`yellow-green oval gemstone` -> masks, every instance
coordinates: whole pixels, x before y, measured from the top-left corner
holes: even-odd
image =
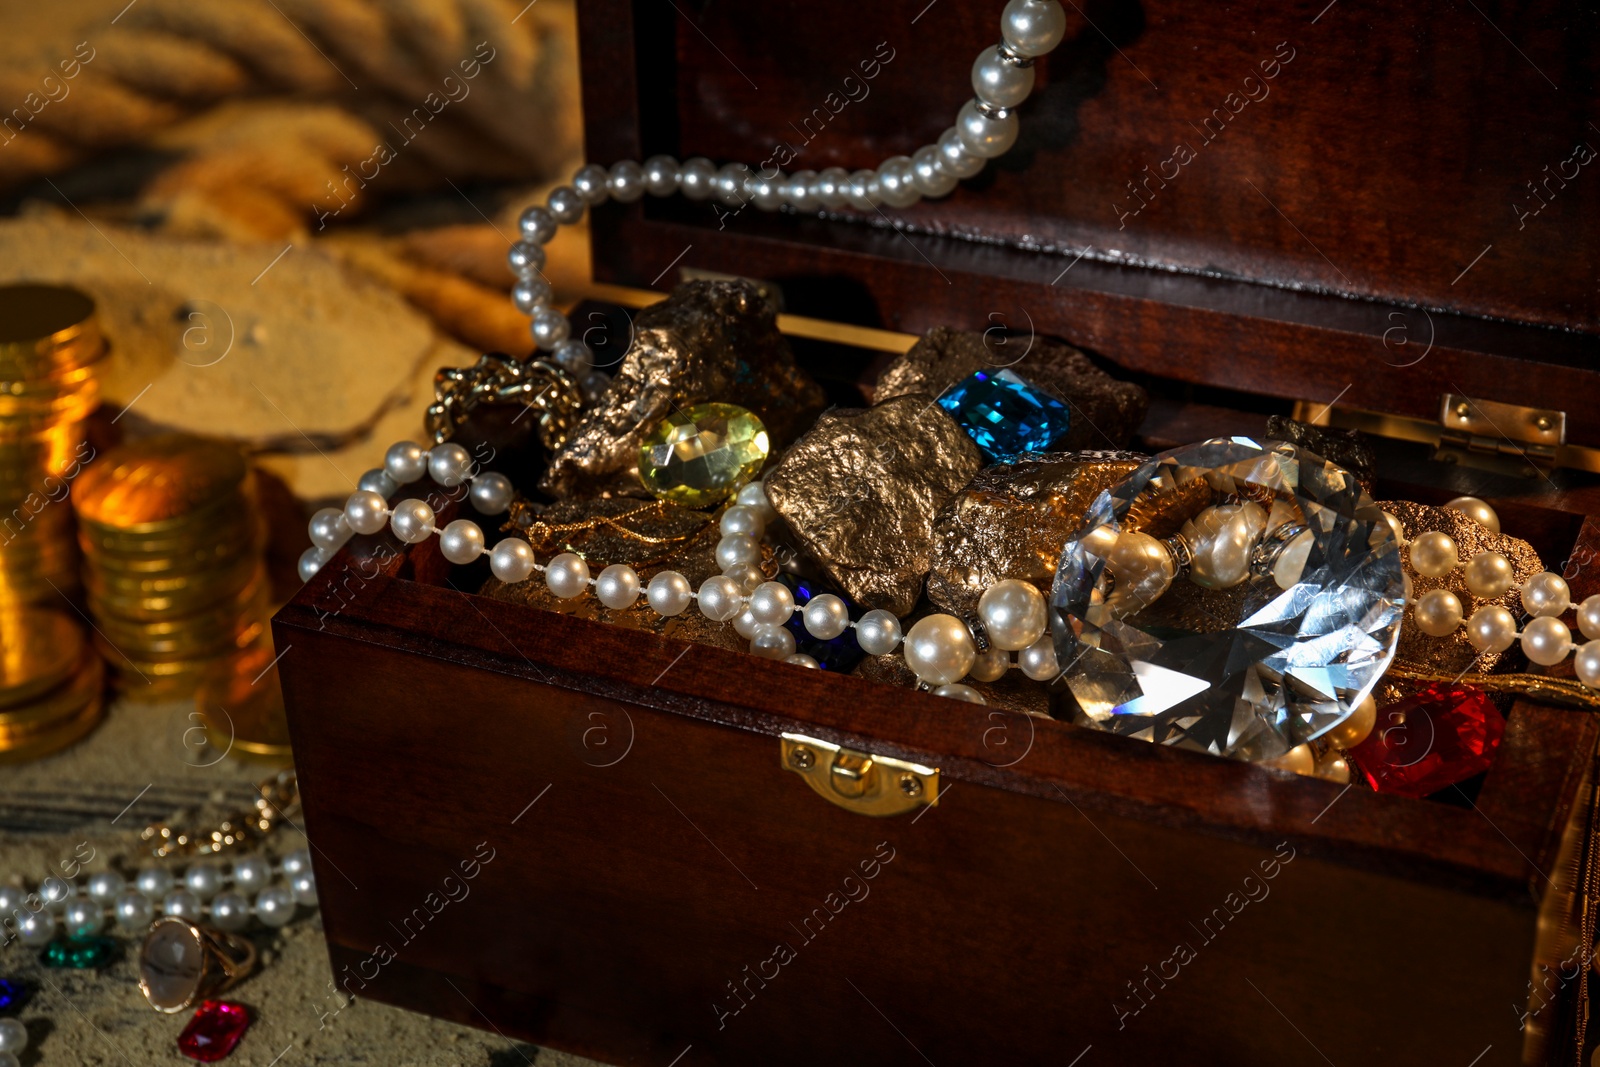
[[[717,503],[735,492],[759,472],[769,453],[769,436],[760,418],[744,408],[727,403],[705,403],[670,413],[645,439],[640,450],[639,471],[644,486],[656,497],[691,507],[702,507]]]

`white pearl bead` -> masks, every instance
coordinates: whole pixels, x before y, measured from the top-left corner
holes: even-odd
[[[21,1060],[14,1054],[7,1052],[0,1052],[0,1067],[22,1067]]]
[[[575,376],[582,377],[593,369],[594,354],[591,348],[580,339],[570,337],[555,348],[553,359],[556,364]]]
[[[198,863],[189,867],[184,875],[184,884],[188,891],[203,900],[209,899],[222,889],[223,882],[222,871],[217,866],[207,863]]]
[[[547,198],[547,207],[554,218],[561,224],[572,225],[580,221],[587,206],[586,201],[576,190],[569,186],[560,186],[550,192]]]
[[[757,508],[746,505],[738,504],[730,507],[723,513],[719,525],[720,533],[725,536],[736,534],[742,534],[759,541],[765,531],[766,522]]]
[[[398,485],[385,469],[370,469],[363,473],[358,480],[358,490],[377,493],[381,497],[385,499],[397,491]]]
[[[1066,18],[1061,5],[1054,0],[1010,0],[1003,11],[1001,22],[1002,36],[1010,50],[1019,57],[1034,58],[1047,54],[1058,46],[1064,35],[1066,27]]]
[[[714,181],[717,168],[712,161],[704,157],[694,157],[684,162],[680,168],[679,181],[680,191],[685,198],[692,201],[705,201],[715,194]]]
[[[69,902],[63,911],[63,927],[65,935],[70,938],[84,938],[99,933],[104,924],[105,918],[104,906],[100,901],[80,898]]]
[[[1382,512],[1383,518],[1393,534],[1396,545],[1404,546],[1407,542],[1403,525],[1397,517],[1387,512]]]
[[[390,520],[390,527],[395,536],[403,542],[410,544],[420,543],[428,538],[432,532],[435,515],[433,510],[424,500],[413,498],[397,502],[391,511]]]
[[[496,544],[490,553],[490,565],[492,574],[503,583],[514,584],[526,580],[534,570],[535,556],[530,544],[525,540],[515,537],[507,537]]]
[[[799,666],[810,669],[820,669],[820,664],[816,659],[806,654],[800,653],[795,653],[786,657],[784,662],[792,665]]]
[[[148,897],[158,897],[169,891],[174,885],[173,875],[166,868],[148,867],[139,871],[136,876],[135,885],[138,891]]]
[[[844,206],[847,202],[847,190],[850,172],[841,167],[834,166],[822,169],[811,184],[810,193],[825,208],[835,209]]]
[[[895,651],[902,639],[902,629],[899,619],[892,613],[883,609],[874,609],[865,613],[856,624],[856,634],[859,647],[869,655],[886,655]]]
[[[316,906],[318,902],[315,879],[312,871],[308,870],[293,876],[290,880],[290,889],[296,902],[308,906]]]
[[[1561,662],[1572,648],[1571,634],[1566,625],[1558,617],[1542,616],[1531,620],[1525,625],[1521,640],[1522,650],[1531,663],[1548,666]]]
[[[1225,505],[1206,508],[1182,524],[1181,533],[1192,553],[1188,579],[1204,588],[1217,589],[1232,588],[1249,578],[1252,553],[1266,528],[1266,513],[1258,504],[1248,502],[1240,505]]]
[[[953,126],[946,129],[941,135],[936,144],[940,168],[954,179],[964,179],[973,177],[982,171],[986,163],[985,158],[971,152],[964,143],[957,127]]]
[[[485,538],[481,529],[469,519],[456,519],[445,526],[440,535],[440,552],[450,563],[463,564],[471,563],[485,552]]]
[[[511,244],[507,254],[507,265],[518,278],[527,278],[537,276],[546,264],[546,252],[539,244],[527,241],[519,241]]]
[[[0,1019],[0,1052],[11,1054],[19,1053],[27,1047],[29,1039],[26,1027],[20,1020],[13,1018]]]
[[[1575,671],[1579,680],[1587,687],[1600,689],[1600,641],[1589,641],[1577,648],[1574,660]]]
[[[1311,775],[1315,769],[1315,757],[1309,745],[1301,744],[1274,758],[1260,761],[1263,766],[1279,769],[1302,775]]]
[[[774,581],[763,583],[751,593],[748,608],[757,621],[761,623],[781,626],[789,620],[794,613],[795,605],[792,592],[783,584]]]
[[[933,695],[944,697],[981,705],[986,705],[986,701],[978,691],[967,685],[956,683],[952,683],[937,687],[933,691]]]
[[[574,553],[566,552],[555,557],[546,565],[545,580],[549,591],[559,599],[573,599],[583,594],[588,587],[590,576],[589,569],[586,561]]]
[[[387,523],[389,515],[386,498],[371,490],[359,490],[348,496],[344,510],[344,515],[349,526],[354,532],[367,535],[375,534],[381,531]]]
[[[323,549],[331,554],[343,545],[349,538],[353,531],[343,511],[337,508],[327,507],[316,511],[308,524],[308,531],[312,544]]]
[[[1433,578],[1441,578],[1451,573],[1458,564],[1458,552],[1455,542],[1449,535],[1439,531],[1431,531],[1422,534],[1411,542],[1409,549],[1411,566],[1418,574]]]
[[[699,609],[706,618],[719,622],[730,620],[740,613],[744,608],[738,588],[732,579],[719,575],[706,579],[699,588],[697,598]]]
[[[671,570],[658,572],[650,579],[646,591],[647,602],[656,613],[664,617],[677,616],[685,611],[692,599],[692,589],[687,579],[680,573]]]
[[[742,563],[725,570],[725,575],[734,581],[738,588],[741,595],[747,596],[767,580],[766,576],[756,564],[750,563]]]
[[[234,888],[243,892],[254,892],[266,886],[271,878],[271,866],[264,858],[254,855],[244,855],[235,859],[231,866],[231,877]]]
[[[28,896],[27,892],[19,887],[0,885],[0,921],[4,920],[12,912],[23,906]]]
[[[898,155],[885,160],[878,169],[879,186],[884,202],[891,207],[903,209],[915,205],[921,198],[921,194],[914,184],[914,173],[912,160],[908,156]]]
[[[46,908],[35,912],[24,909],[14,913],[16,934],[26,946],[40,946],[47,944],[56,936],[57,921],[54,912]]]
[[[719,202],[728,207],[735,208],[742,207],[746,200],[745,183],[751,175],[750,167],[741,163],[729,163],[719,168],[713,183],[716,191],[715,195]]]
[[[111,901],[126,888],[126,881],[121,874],[115,871],[103,871],[90,876],[86,887],[89,896],[93,899],[105,902]]]
[[[1492,533],[1500,533],[1500,527],[1498,515],[1490,505],[1478,498],[1470,496],[1462,496],[1453,499],[1447,503],[1445,507],[1465,514]]]
[[[830,640],[839,636],[847,629],[850,621],[847,607],[842,599],[832,594],[824,593],[811,598],[803,609],[803,622],[808,633],[822,640]]]
[[[304,582],[309,582],[327,562],[330,557],[323,549],[313,546],[302,553],[298,560],[297,568],[300,579]]]
[[[209,921],[211,925],[225,931],[239,931],[247,926],[251,916],[249,899],[237,892],[230,891],[219,894],[211,901],[209,909]]]
[[[434,446],[429,453],[429,472],[431,479],[443,487],[454,487],[463,483],[470,477],[474,464],[470,453],[461,445],[449,442]]]
[[[591,163],[581,167],[575,172],[570,184],[590,206],[603,203],[610,197],[609,174],[604,166]]]
[[[817,172],[810,170],[801,170],[792,174],[784,185],[781,191],[783,198],[801,214],[810,214],[816,212],[822,207],[821,200],[814,194],[814,185]]]
[[[1514,570],[1507,557],[1495,551],[1484,551],[1476,554],[1468,561],[1463,570],[1464,579],[1469,591],[1477,597],[1488,599],[1501,597],[1510,590],[1514,581]]]
[[[523,240],[529,243],[540,245],[546,244],[553,239],[558,230],[558,223],[548,209],[542,206],[535,205],[525,210],[518,218],[518,228]]]
[[[963,106],[956,119],[956,126],[963,145],[973,154],[986,159],[992,159],[1004,154],[1014,145],[1020,128],[1015,111],[1005,111],[991,115],[979,110],[979,100],[971,99]]]
[[[117,923],[126,930],[137,931],[148,927],[154,918],[154,905],[150,898],[136,890],[128,890],[119,895],[114,902],[114,910]]]
[[[782,190],[787,178],[779,171],[774,170],[771,174],[760,172],[756,173],[747,181],[746,189],[751,199],[760,210],[770,211],[778,209],[783,201]]]
[[[167,915],[181,918],[192,923],[200,921],[203,916],[203,903],[195,894],[186,890],[176,890],[167,894],[162,902],[162,910]]]
[[[972,67],[971,78],[974,91],[978,98],[996,108],[1013,108],[1024,102],[1032,92],[1035,80],[1034,66],[1019,66],[1002,58],[999,46],[990,46],[979,54]]]
[[[271,887],[258,894],[255,901],[255,910],[257,918],[266,926],[275,928],[285,926],[293,917],[297,906],[291,891],[286,887]]]
[[[732,621],[732,626],[737,634],[747,640],[753,639],[756,633],[764,624],[758,621],[746,606]]]
[[[680,175],[679,166],[675,158],[667,155],[656,155],[647,159],[642,166],[643,180],[646,191],[655,197],[664,197],[678,193]]]
[[[981,682],[994,682],[1003,677],[1010,668],[1011,660],[1008,651],[992,646],[987,651],[979,653],[969,673],[970,677]]]
[[[1061,673],[1052,636],[1047,633],[1018,655],[1018,664],[1025,676],[1033,680],[1047,682],[1054,680]]]
[[[285,855],[281,862],[281,870],[285,877],[291,878],[300,873],[312,870],[311,856],[309,849],[297,849]]]
[[[758,626],[750,640],[749,652],[764,658],[782,660],[795,653],[796,646],[793,634],[787,628],[777,625],[763,624]]]
[[[1498,653],[1510,648],[1517,640],[1516,622],[1510,611],[1499,605],[1485,605],[1474,612],[1467,623],[1467,638],[1474,648],[1483,653]]]
[[[621,203],[631,203],[637,201],[644,195],[643,171],[639,163],[631,160],[622,160],[612,165],[608,182],[608,189],[611,197]]]
[[[877,172],[873,170],[860,169],[851,173],[847,189],[847,198],[849,206],[864,213],[875,213],[878,205],[882,203],[882,192]]]
[[[716,562],[721,570],[726,571],[741,564],[756,564],[762,559],[760,545],[748,535],[736,533],[723,536],[718,543],[716,550]]]
[[[530,320],[530,334],[537,347],[545,351],[552,351],[570,337],[570,322],[564,314],[552,307],[543,307],[536,311]]]
[[[917,677],[930,685],[937,686],[956,682],[967,675],[976,659],[976,648],[966,625],[957,617],[946,614],[933,614],[918,620],[905,636],[902,652],[907,664]]]
[[[511,290],[512,301],[515,307],[524,314],[531,316],[540,308],[549,304],[554,298],[553,290],[548,280],[535,275],[518,279]]]
[[[47,902],[54,904],[60,904],[73,897],[76,893],[75,884],[53,875],[45,878],[39,888],[39,896]]]
[[[1149,534],[1137,531],[1125,531],[1120,533],[1106,558],[1107,569],[1113,577],[1114,585],[1108,598],[1108,607],[1118,616],[1134,613],[1156,602],[1170,586],[1176,571],[1176,566],[1166,546]]]
[[[776,514],[766,494],[763,481],[752,481],[741,487],[735,497],[735,504],[755,509],[764,524],[769,524],[776,518]]]
[[[384,468],[386,472],[397,485],[409,484],[418,480],[426,473],[428,453],[415,443],[407,441],[393,444],[386,453]]]
[[[1587,638],[1592,639],[1600,638],[1600,593],[1589,597],[1579,604],[1577,610],[1577,620],[1580,632]]]
[[[613,564],[603,569],[595,581],[595,595],[604,607],[619,610],[631,608],[641,594],[641,584],[638,574],[632,567],[625,564]]]
[[[1413,609],[1413,619],[1419,629],[1430,636],[1443,637],[1450,635],[1461,624],[1463,609],[1458,598],[1448,590],[1433,589],[1418,599]]]
[[[981,595],[978,605],[978,613],[992,646],[1007,651],[1019,651],[1036,642],[1047,626],[1046,604],[1043,595],[1030,583],[1015,579],[1005,579],[991,586]]]
[[[1532,576],[1521,588],[1521,603],[1527,613],[1537,617],[1562,615],[1570,605],[1570,590],[1564,579],[1558,574],[1546,571]]]
[[[940,165],[939,148],[935,145],[925,145],[912,154],[913,182],[918,190],[927,198],[940,198],[949,194],[956,187],[957,179],[943,170]]]

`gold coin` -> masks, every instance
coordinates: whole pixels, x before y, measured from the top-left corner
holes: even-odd
[[[89,567],[108,576],[131,579],[135,576],[156,576],[196,573],[221,569],[247,556],[260,555],[264,533],[257,525],[240,527],[204,544],[151,553],[111,553],[84,548]],[[78,542],[81,548],[85,544],[81,537]]]
[[[95,648],[112,665],[130,668],[143,675],[163,675],[210,663],[225,655],[236,652],[259,637],[265,629],[266,618],[239,619],[229,628],[204,635],[208,640],[197,647],[165,650],[144,645],[121,644],[111,641],[108,636],[96,633],[93,637]]]
[[[86,583],[91,590],[104,597],[180,597],[187,593],[199,595],[223,587],[240,567],[248,568],[255,559],[255,553],[240,552],[209,566],[188,568],[170,567],[161,571],[127,571],[106,565],[104,560],[93,560],[85,575]]]
[[[196,524],[193,528],[182,527],[163,534],[108,534],[87,525],[80,525],[77,540],[88,557],[109,567],[123,566],[136,570],[150,570],[152,563],[194,555],[200,558],[221,558],[242,546],[258,547],[264,538],[264,524],[243,498],[236,498],[232,503],[234,511],[219,521]]]
[[[267,617],[268,584],[262,572],[236,596],[217,606],[192,614],[165,617],[152,621],[130,621],[103,614],[96,622],[107,639],[120,648],[162,648],[168,651],[200,648],[217,639],[216,635],[235,632],[245,621]]]
[[[261,756],[286,756],[290,754],[290,742],[273,646],[269,637],[264,637],[239,652],[218,662],[204,677],[196,695],[196,707],[209,742],[220,751],[240,751]]]
[[[81,660],[84,645],[83,632],[78,624],[60,612],[46,610],[10,609],[0,613],[0,679],[0,710],[22,704],[58,686]]]
[[[103,664],[94,650],[85,644],[80,649],[80,654],[69,668],[70,679],[30,703],[0,710],[0,748],[8,747],[7,742],[23,739],[33,734],[50,729],[58,722],[73,715],[102,691],[104,680]]]
[[[0,764],[17,764],[50,755],[68,747],[89,734],[100,721],[104,708],[103,695],[97,691],[90,701],[73,716],[54,725],[49,729],[17,740],[7,747],[0,748]]]
[[[65,287],[35,284],[0,285],[0,377],[28,377],[70,361],[77,350],[87,348],[96,350],[105,344],[94,315],[94,301],[82,291]]]
[[[105,530],[129,533],[164,532],[240,489],[248,469],[241,452],[229,443],[180,434],[165,434],[120,446],[93,462],[77,480],[72,496],[79,518]]]
[[[91,608],[96,617],[107,615],[130,621],[156,621],[171,616],[195,613],[234,597],[248,585],[261,565],[259,560],[251,556],[224,572],[224,576],[213,583],[164,594],[138,595],[110,590],[98,582],[92,570],[85,575],[85,587]]]

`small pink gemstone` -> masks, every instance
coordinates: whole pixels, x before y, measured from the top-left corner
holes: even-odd
[[[1468,686],[1455,686],[1435,683],[1409,698],[1378,709],[1374,729],[1364,741],[1348,753],[1375,791],[1420,798],[1461,782],[1490,768],[1504,732],[1505,719],[1485,692]]]
[[[177,1039],[179,1049],[186,1057],[203,1062],[214,1062],[224,1059],[234,1051],[251,1022],[248,1010],[241,1004],[207,1000],[201,1002],[194,1015]]]

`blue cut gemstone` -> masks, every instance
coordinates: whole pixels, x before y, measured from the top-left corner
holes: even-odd
[[[1062,401],[1008,369],[978,371],[947,389],[938,399],[937,403],[961,425],[990,460],[1009,454],[1047,451],[1055,440],[1068,430],[1070,423],[1070,410]]]
[[[19,982],[7,979],[0,979],[0,1012],[11,1012],[19,1009],[27,999],[30,991],[27,986]]]

